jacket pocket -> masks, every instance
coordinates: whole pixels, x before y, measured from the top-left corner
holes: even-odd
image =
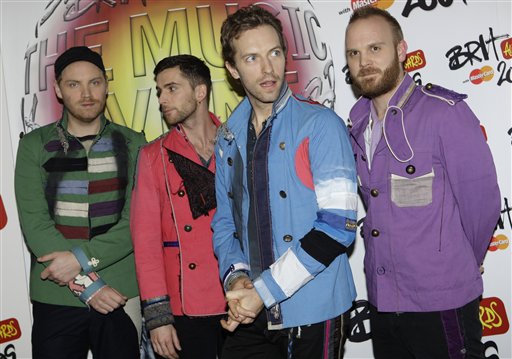
[[[414,157],[414,159],[407,163],[400,163],[394,160],[390,164],[390,191],[392,203],[399,207],[419,207],[426,206],[432,203],[433,197],[433,184],[435,176],[431,153],[418,151]]]

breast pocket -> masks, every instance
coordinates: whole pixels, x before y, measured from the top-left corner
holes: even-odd
[[[391,168],[390,180],[391,186],[391,199],[394,204],[399,207],[419,207],[428,205],[432,203],[433,181],[434,183],[435,174],[433,169],[431,155],[429,154],[417,154],[413,160],[408,163],[392,163]]]

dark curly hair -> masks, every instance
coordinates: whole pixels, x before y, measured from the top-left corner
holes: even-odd
[[[192,55],[182,54],[183,55],[178,55],[167,57],[158,62],[153,72],[156,80],[157,75],[163,71],[170,68],[179,67],[180,71],[189,82],[193,89],[198,85],[203,84],[207,86],[207,99],[209,103],[210,92],[212,85],[210,70],[208,66],[200,59]]]

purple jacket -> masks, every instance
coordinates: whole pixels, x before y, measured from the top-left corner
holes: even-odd
[[[364,135],[369,120],[370,100],[361,97],[351,110],[351,139],[356,160],[360,189],[367,212],[363,229],[366,252],[364,261],[369,301],[382,312],[417,312],[445,310],[460,307],[481,295],[483,291],[482,277],[479,271],[499,216],[500,206],[500,195],[492,156],[476,117],[463,100],[466,96],[429,84],[424,87],[417,86],[407,74],[390,101],[384,121],[383,135],[377,146],[369,170]]]

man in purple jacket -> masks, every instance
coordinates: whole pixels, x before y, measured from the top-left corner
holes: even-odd
[[[365,7],[353,13],[346,31],[346,56],[354,86],[362,95],[351,110],[351,139],[356,159],[360,188],[367,213],[364,224],[365,266],[374,354],[376,358],[483,358],[482,329],[479,319],[479,298],[484,290],[480,269],[499,215],[500,196],[492,157],[476,117],[463,100],[465,96],[434,85],[418,86],[403,69],[407,48],[399,23],[385,11],[372,7]]]

